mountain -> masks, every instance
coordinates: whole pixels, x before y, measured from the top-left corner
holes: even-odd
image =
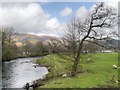
[[[44,42],[44,43],[51,40],[56,40],[54,41],[59,40],[59,38],[52,36],[46,36],[48,35],[44,36],[46,35],[40,36],[39,36],[31,34],[24,34],[18,33],[13,36],[13,41],[15,41],[16,45],[19,46],[23,45],[23,43],[28,42],[30,42],[32,44],[36,44],[38,42]],[[117,40],[112,38],[108,40],[103,40],[98,42],[103,45],[110,46],[117,48],[119,47],[120,49],[120,45],[118,44],[120,44],[120,40]]]
[[[120,42],[120,40],[115,39],[111,38],[107,40],[102,40],[98,42],[100,44],[104,46],[117,48],[120,48],[120,44],[119,46]]]
[[[120,47],[120,40],[113,39],[109,39],[111,40],[108,40],[108,43],[112,45],[114,47]]]
[[[16,45],[19,46],[23,45],[23,43],[28,42],[30,42],[32,44],[36,44],[38,42],[45,42],[51,40],[58,40],[58,38],[53,36],[46,36],[48,35],[44,36],[46,35],[42,36],[39,36],[31,34],[22,34],[18,33],[13,36],[13,41],[15,41]]]

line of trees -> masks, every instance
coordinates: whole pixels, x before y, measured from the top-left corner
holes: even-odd
[[[10,27],[5,27],[1,29],[0,32],[2,36],[2,61],[7,61],[18,58],[31,57],[39,56],[43,56],[45,55],[57,53],[61,51],[62,50],[59,46],[59,42],[60,44],[59,40],[49,40],[49,42],[38,42],[34,44],[31,43],[27,41],[23,43],[22,44],[21,46],[17,46],[15,41],[13,39],[14,35],[16,34],[14,30],[14,28]]]
[[[38,42],[35,44],[31,44],[30,42],[26,42],[21,46],[17,46],[15,41],[13,41],[13,37],[15,34],[14,29],[10,27],[6,28],[2,28],[2,30],[0,30],[0,31],[2,34],[2,61],[8,61],[16,58],[29,57],[38,56],[42,56],[46,54],[48,54],[48,50],[47,49],[48,46],[45,45],[44,46],[42,42]]]

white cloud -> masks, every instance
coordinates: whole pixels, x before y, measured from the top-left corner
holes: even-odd
[[[107,5],[117,9],[118,7],[118,2],[110,2],[106,3]]]
[[[83,20],[88,17],[89,13],[89,10],[84,6],[80,7],[76,12],[76,17],[81,18],[79,19]]]
[[[0,13],[0,25],[7,26],[11,26],[15,27],[18,31],[23,32],[23,31],[25,32],[29,32],[27,31],[32,32],[34,30],[35,32],[39,31],[37,32],[41,32],[40,29],[40,28],[44,28],[44,25],[47,21],[49,17],[47,13],[44,12],[40,5],[39,5],[35,3],[31,3],[31,4],[26,5],[28,6],[17,6],[19,7],[15,6],[8,7],[6,6],[7,7],[2,7],[0,11],[1,15]]]
[[[16,3],[19,5],[15,5],[14,4],[13,2],[11,6],[11,2],[9,5],[5,5],[1,8],[0,9],[0,26],[13,26],[18,32],[27,33],[36,33],[36,34],[38,33],[49,34],[49,35],[54,33],[55,32],[60,29],[61,28],[59,28],[61,24],[59,22],[56,17],[50,18],[50,14],[44,11],[40,5],[36,3],[28,3],[24,5],[24,3]],[[18,4],[22,4],[20,5]]]
[[[46,24],[46,26],[52,29],[57,29],[60,25],[57,19],[58,18],[52,18],[48,20]]]
[[[72,9],[67,7],[65,7],[64,10],[63,10],[60,12],[61,16],[67,16],[71,14],[72,13]]]
[[[65,24],[60,23],[58,19],[55,17],[50,18],[50,14],[44,11],[40,5],[41,4],[33,3],[6,3],[6,6],[3,2],[3,7],[1,8],[0,6],[0,26],[13,26],[17,31],[25,33],[46,34],[53,35],[57,35],[64,32]],[[76,12],[76,16],[80,18],[81,20],[87,17],[89,13],[89,10],[84,6],[82,7],[80,7]],[[63,11],[60,12],[61,15],[64,16],[70,15],[72,13],[72,9],[67,7],[65,7]],[[110,4],[108,5],[113,5],[111,4]],[[114,6],[116,6],[115,4]]]

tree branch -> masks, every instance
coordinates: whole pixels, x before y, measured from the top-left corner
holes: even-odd
[[[99,44],[96,42],[95,42],[88,40],[84,40],[86,41],[97,45],[104,48],[109,49],[109,48],[103,45]]]
[[[91,15],[92,19],[94,19],[93,17],[96,13],[97,15],[97,13],[100,7],[101,8],[103,5],[103,3],[99,3],[101,4],[97,6],[94,13]]]
[[[98,39],[98,38],[88,36],[88,38],[96,40],[105,40],[110,38],[108,36],[103,38],[102,37]]]
[[[107,26],[111,25],[104,22],[108,19],[106,17],[101,24],[91,26],[91,28],[98,27],[102,27],[104,25],[109,25]]]

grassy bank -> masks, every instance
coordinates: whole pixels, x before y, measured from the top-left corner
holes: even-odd
[[[118,54],[116,53],[96,53],[98,54],[93,54],[91,59],[89,61],[86,55],[83,55],[82,58],[80,66],[79,64],[78,72],[77,76],[73,78],[69,77],[63,78],[62,75],[66,73],[67,74],[69,75],[71,69],[72,63],[73,65],[71,58],[66,56],[65,58],[64,58],[55,54],[54,55],[50,55],[43,58],[37,60],[37,64],[38,63],[42,65],[46,66],[50,69],[50,73],[46,76],[48,77],[52,77],[52,79],[45,81],[45,85],[44,85],[39,88],[84,88],[101,87],[117,87],[118,85],[113,79],[117,80],[118,78],[118,71],[117,69],[113,69],[112,66],[113,64],[117,65],[118,63]],[[82,70],[81,68],[82,66]]]

